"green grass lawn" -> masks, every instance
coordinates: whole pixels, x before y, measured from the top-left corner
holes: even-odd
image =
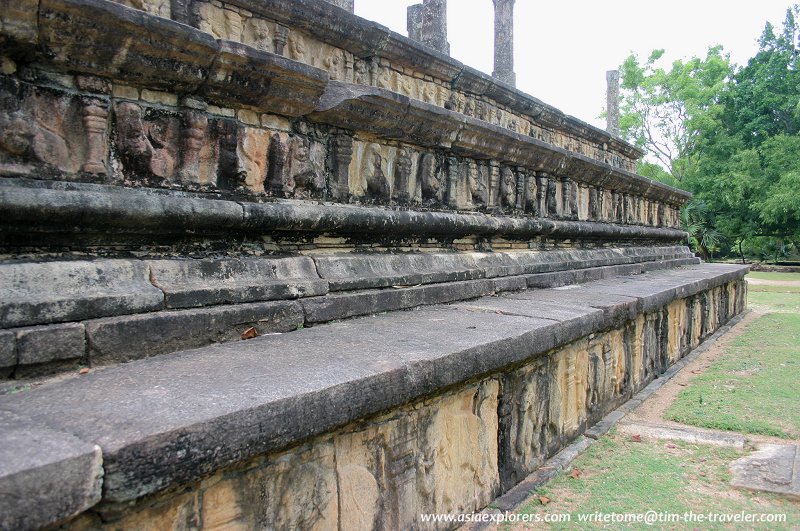
[[[788,438],[800,438],[800,396],[797,392],[797,384],[800,379],[800,313],[770,313],[751,323],[746,330],[729,345],[725,354],[717,360],[703,373],[693,378],[689,386],[681,392],[676,400],[665,413],[665,419],[695,426]],[[800,304],[800,295],[795,296]]]
[[[800,273],[792,273],[770,272],[748,272],[748,277],[765,280],[793,281],[800,281]]]
[[[796,389],[800,376],[800,293],[782,293],[758,290],[762,288],[787,289],[779,286],[750,286],[748,300],[750,308],[768,313],[750,324],[744,332],[729,345],[726,353],[709,367],[703,374],[696,376],[665,413],[666,419],[695,426],[796,439],[800,438],[800,398]],[[758,278],[777,280],[800,280],[800,274],[776,273],[751,273]]]
[[[691,511],[695,513],[780,513],[788,515],[784,524],[748,524],[747,529],[796,529],[800,521],[800,505],[774,495],[736,490],[730,487],[729,463],[744,454],[733,449],[677,442],[653,441],[632,442],[630,438],[613,432],[603,437],[572,464],[582,473],[575,479],[568,472],[560,474],[545,486],[535,491],[518,512],[546,514],[568,513],[572,516],[569,524],[550,524],[551,529],[733,529],[732,524],[699,524],[667,523],[648,526],[644,523],[624,525],[619,523],[612,524],[580,523],[578,514],[605,513],[643,513],[649,510],[681,514]],[[552,500],[544,506],[538,496],[544,496]]]

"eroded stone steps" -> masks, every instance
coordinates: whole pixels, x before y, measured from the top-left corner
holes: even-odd
[[[688,297],[741,280],[747,269],[740,266],[702,264],[551,289],[531,290],[325,324],[289,334],[266,336],[243,342],[215,345],[117,365],[0,398],[4,427],[0,432],[0,491],[19,493],[11,505],[2,497],[2,525],[36,527],[79,513],[101,502],[104,506],[131,501],[194,481],[239,462],[298,443],[348,424],[517,365],[577,339],[612,328],[683,297]],[[703,325],[709,334],[729,317],[730,304],[721,304],[721,310]],[[69,477],[62,487],[45,489],[40,475]],[[67,442],[53,449],[48,433]],[[102,478],[99,472],[96,446],[102,453]],[[17,455],[30,456],[20,468]],[[45,436],[26,437],[32,430]]]
[[[74,368],[78,361],[91,366],[117,363],[214,343],[238,340],[250,326],[259,334],[284,333],[306,326],[350,317],[473,298],[506,291],[551,287],[698,263],[685,246],[665,246],[483,253],[473,252],[428,253],[320,254],[282,258],[150,259],[77,260],[54,262],[12,262],[0,265],[0,285],[6,295],[0,303],[0,370],[17,379]]]

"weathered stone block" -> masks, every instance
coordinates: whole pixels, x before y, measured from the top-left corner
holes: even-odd
[[[180,350],[193,348],[217,342],[237,340],[247,328],[254,327],[258,334],[292,331],[303,324],[303,311],[297,302],[277,302],[255,303],[178,311],[170,311],[86,321],[89,358],[92,363],[122,362]]]
[[[313,259],[306,257],[288,258],[258,258],[179,260],[147,260],[151,273],[151,281],[164,292],[166,307],[171,308],[185,308],[221,304],[228,304],[279,299],[292,299],[304,297],[325,295],[328,291],[327,282],[319,279]]]
[[[85,333],[83,323],[66,323],[62,324],[26,328],[16,331],[17,341],[18,363],[24,365],[44,363],[57,360],[65,360],[82,358],[85,354]]]
[[[211,36],[179,23],[132,9],[116,3],[98,0],[42,0],[39,15],[41,45],[52,61],[78,71],[109,77],[139,85],[146,84],[153,88],[163,87],[173,92],[193,92],[202,84],[219,49],[219,45]]]
[[[0,324],[5,327],[11,327],[63,321],[73,321],[97,317],[151,311],[161,308],[163,304],[163,294],[149,282],[148,271],[143,262],[132,260],[98,260],[84,261],[33,263],[11,263],[0,265],[0,284],[5,294],[0,303]]]
[[[4,529],[37,529],[54,524],[88,509],[100,500],[103,472],[101,451],[98,446],[84,442],[68,433],[48,429],[24,417],[0,410],[0,526]]]
[[[0,42],[13,49],[14,45],[20,44],[27,47],[38,44],[38,0],[25,0],[21,1],[11,0],[0,0]]]
[[[4,330],[0,332],[0,375],[4,375],[12,369],[17,364],[16,341],[16,332]]]

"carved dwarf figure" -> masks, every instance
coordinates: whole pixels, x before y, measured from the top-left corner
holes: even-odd
[[[370,144],[365,151],[362,167],[362,185],[364,196],[368,199],[379,199],[388,200],[390,196],[390,185],[383,168],[383,158],[378,144]]]
[[[502,166],[500,172],[500,197],[502,206],[508,208],[515,208],[516,204],[516,177],[512,169],[506,166]]]
[[[429,201],[442,202],[444,194],[444,188],[442,180],[440,176],[435,157],[432,153],[425,153],[420,157],[418,165],[418,180],[421,184],[422,197],[423,201]]]
[[[18,158],[23,159],[32,153],[32,143],[34,135],[33,131],[24,118],[19,112],[9,113],[0,113],[0,162],[4,162],[6,158]]]
[[[306,198],[319,195],[324,191],[325,183],[325,177],[322,161],[311,152],[311,141],[304,137],[297,136],[292,138],[290,142],[288,159],[289,163],[289,171],[284,190],[298,198]]]

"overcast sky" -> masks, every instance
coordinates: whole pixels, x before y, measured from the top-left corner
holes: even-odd
[[[783,22],[786,10],[791,3],[784,0],[605,0],[515,0],[515,68],[518,88],[570,114],[604,128],[605,122],[597,117],[605,107],[605,71],[619,66],[631,51],[645,58],[653,48],[667,49],[666,60],[704,55],[709,45],[722,44],[735,63],[743,64],[755,53],[757,40],[767,19],[777,26]],[[452,56],[462,62],[490,74],[493,69],[493,0],[448,0],[448,36]],[[422,0],[355,0],[355,14],[385,25],[399,33],[406,34],[406,7]]]

